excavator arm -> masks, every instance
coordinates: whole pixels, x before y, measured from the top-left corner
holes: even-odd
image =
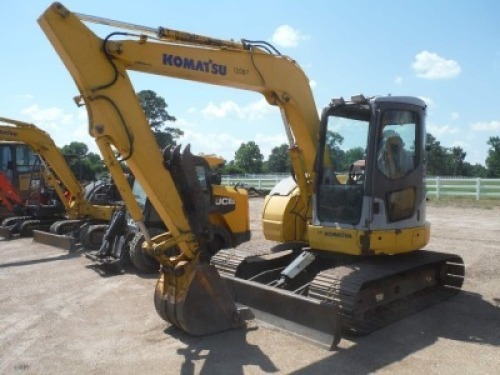
[[[0,117],[0,139],[7,141],[13,141],[22,142],[28,145],[34,152],[38,154],[45,165],[46,172],[45,177],[50,185],[54,188],[66,210],[67,216],[71,219],[83,217],[91,217],[97,219],[110,220],[113,211],[113,207],[102,205],[94,205],[89,203],[84,197],[84,191],[79,182],[72,172],[64,157],[58,149],[50,135],[45,132],[34,125],[6,118]],[[61,185],[69,192],[71,199],[68,200]]]
[[[123,173],[120,162],[125,161],[135,177],[140,182],[161,218],[169,229],[169,239],[175,239],[164,245],[165,250],[176,242],[187,258],[193,258],[198,245],[196,240],[191,234],[191,229],[187,218],[183,210],[183,205],[171,175],[164,167],[164,160],[128,77],[124,63],[112,60],[110,56],[102,51],[103,41],[84,25],[77,16],[65,9],[62,5],[54,3],[39,20],[40,24],[71,73],[81,93],[81,98],[85,104],[89,115],[89,132],[94,138],[106,164],[118,187],[132,218],[139,223],[143,221],[142,210],[137,203]]]
[[[133,220],[135,220],[145,237],[145,250],[158,259],[162,267],[156,291],[155,305],[161,316],[190,334],[206,334],[241,326],[243,321],[228,291],[214,267],[200,262],[199,255],[211,235],[203,230],[209,221],[209,209],[203,210],[204,204],[201,194],[196,194],[196,176],[191,154],[187,148],[181,156],[178,150],[161,152],[134,91],[126,71],[132,63],[115,59],[103,47],[107,42],[102,40],[83,24],[79,17],[58,3],[54,3],[39,19],[39,23],[75,80],[81,94],[77,102],[85,104],[89,118],[89,133],[94,137],[98,147]],[[126,162],[134,176],[139,182],[167,228],[167,232],[151,239],[143,221],[143,213],[134,196],[121,167],[121,162]]]

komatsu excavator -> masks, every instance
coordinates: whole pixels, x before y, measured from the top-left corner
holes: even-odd
[[[256,316],[277,317],[289,327],[309,329],[300,333],[332,346],[338,343],[340,332],[367,333],[404,315],[456,293],[462,285],[464,273],[463,261],[459,256],[422,250],[429,241],[430,227],[425,214],[424,157],[426,104],[418,98],[397,96],[365,97],[359,94],[348,100],[334,98],[319,116],[307,78],[295,61],[264,42],[244,40],[240,42],[222,40],[164,28],[150,28],[72,12],[59,3],[53,3],[39,19],[39,23],[72,76],[80,92],[77,102],[85,105],[90,116],[89,132],[94,137],[108,167],[119,187],[125,185],[118,161],[126,161],[169,230],[161,235],[147,239],[144,249],[163,264],[155,292],[155,306],[161,317],[190,334],[201,335],[241,326],[245,317],[234,302],[251,307]],[[280,109],[288,140],[294,177],[277,185],[266,198],[263,215],[263,231],[266,238],[283,244],[272,247],[258,243],[218,252],[209,265],[199,260],[208,238],[204,202],[193,204],[197,196],[192,177],[180,174],[176,164],[188,164],[188,157],[175,162],[169,154],[163,154],[153,148],[154,140],[128,77],[129,70],[254,91],[262,94],[269,104]],[[122,192],[131,216],[141,225],[142,213],[129,191]],[[97,23],[121,29],[101,39],[83,22]],[[338,133],[343,130],[344,141],[355,151],[348,153],[339,148]],[[339,171],[346,162],[352,164],[343,177]],[[187,181],[191,188],[180,190],[178,180]],[[167,255],[171,245],[177,245],[179,253]],[[347,157],[358,154],[352,161]]]
[[[38,210],[30,210],[30,215],[20,217],[19,231],[22,236],[34,234],[36,241],[57,245],[71,250],[74,242],[72,236],[62,236],[86,224],[107,223],[119,205],[108,202],[99,205],[88,199],[89,193],[96,189],[94,185],[87,191],[82,187],[72,172],[64,157],[48,134],[34,125],[6,118],[0,117],[0,139],[5,140],[22,142],[29,146],[40,158],[45,168],[45,177],[59,198],[59,207],[53,207],[49,205]],[[94,234],[87,232],[83,241],[88,243],[93,237],[100,245],[100,239]],[[0,228],[0,236],[9,237],[4,231],[10,231],[7,224],[4,228]],[[49,234],[35,231],[39,229],[48,229],[53,233]],[[55,209],[58,215],[52,214]]]

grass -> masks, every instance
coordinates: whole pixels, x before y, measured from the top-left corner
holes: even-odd
[[[453,206],[459,208],[479,208],[491,210],[491,209],[500,208],[500,198],[483,198],[479,200],[476,200],[475,197],[461,197],[445,196],[441,196],[439,200],[434,197],[429,197],[427,204],[430,206]]]

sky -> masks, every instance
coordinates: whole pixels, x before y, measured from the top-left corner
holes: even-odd
[[[445,147],[461,146],[467,154],[465,161],[484,165],[488,148],[487,141],[492,136],[500,136],[500,106],[498,102],[500,83],[500,2],[496,0],[458,0],[426,1],[384,0],[375,1],[299,0],[205,1],[168,1],[68,0],[61,2],[71,11],[155,28],[160,26],[223,39],[250,39],[270,42],[283,54],[291,57],[302,67],[310,81],[318,112],[334,98],[342,96],[349,99],[354,94],[375,95],[407,95],[420,97],[428,103],[427,130]],[[37,18],[50,6],[50,1],[14,1],[0,0],[1,31],[0,36],[0,116],[32,123],[47,131],[60,147],[74,141],[85,142],[93,152],[98,152],[93,139],[89,136],[86,110],[76,106],[73,99],[79,92],[70,75],[38,25]],[[131,77],[135,91],[153,90],[167,101],[169,114],[177,118],[176,122],[166,124],[181,129],[185,135],[178,141],[184,145],[191,144],[192,152],[219,155],[230,161],[242,143],[255,141],[266,159],[273,148],[287,142],[279,110],[268,105],[260,94],[159,76],[131,72]]]

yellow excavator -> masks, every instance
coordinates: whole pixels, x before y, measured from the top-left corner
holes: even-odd
[[[44,168],[44,176],[48,183],[54,190],[59,198],[56,204],[31,211],[32,215],[19,217],[22,222],[18,223],[19,233],[24,236],[33,234],[36,241],[57,245],[64,248],[71,249],[74,245],[74,237],[65,235],[85,225],[109,222],[113,213],[119,206],[119,197],[115,192],[114,205],[108,200],[99,205],[88,196],[95,192],[97,186],[91,185],[87,188],[83,188],[72,172],[66,160],[48,134],[34,125],[6,118],[0,117],[0,140],[22,142],[28,146],[39,156]],[[103,232],[99,235],[88,233],[84,237],[83,242],[87,243],[93,239],[99,246]],[[0,236],[8,237],[11,230],[7,224],[0,228]],[[51,233],[37,230],[49,228]],[[53,216],[54,209],[58,214]]]
[[[72,12],[59,3],[53,3],[38,19],[40,25],[72,76],[80,92],[77,102],[86,106],[90,118],[89,128],[118,186],[126,186],[118,161],[125,159],[169,230],[149,239],[146,228],[144,250],[158,259],[162,266],[155,292],[155,306],[161,317],[190,334],[200,335],[242,326],[245,315],[234,302],[248,306],[257,317],[273,317],[314,340],[334,346],[338,343],[341,331],[356,334],[369,332],[457,292],[463,283],[464,265],[460,256],[423,250],[429,241],[430,227],[425,214],[425,103],[416,97],[394,96],[335,98],[318,114],[308,79],[294,60],[281,54],[269,43],[247,40],[229,41],[163,28],[151,28]],[[182,176],[171,154],[155,151],[153,138],[128,76],[129,70],[254,91],[262,94],[269,104],[280,109],[288,141],[294,176],[278,184],[266,198],[263,215],[263,231],[266,238],[282,244],[275,246],[259,242],[219,252],[208,265],[199,259],[208,235],[206,204],[196,200],[196,185],[188,171]],[[130,193],[123,188],[122,195],[132,217],[141,225],[142,213]],[[85,23],[91,22],[119,28],[101,39]],[[187,182],[188,189],[179,190],[179,180]],[[189,165],[189,154],[177,159]],[[168,253],[173,244],[178,248],[177,254]]]

